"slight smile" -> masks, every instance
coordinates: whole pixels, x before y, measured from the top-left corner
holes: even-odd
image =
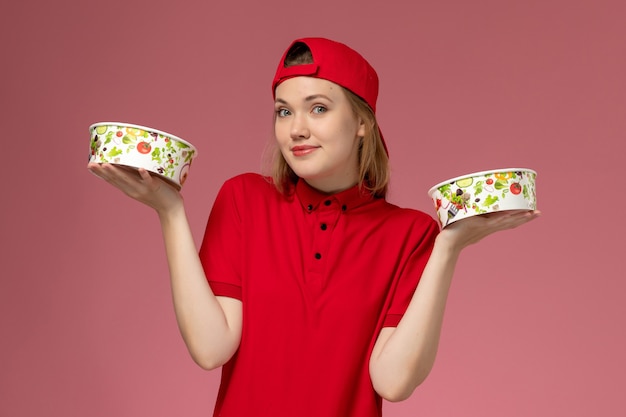
[[[320,147],[317,146],[303,145],[300,146],[295,146],[290,149],[294,156],[304,156],[309,154],[313,152]]]

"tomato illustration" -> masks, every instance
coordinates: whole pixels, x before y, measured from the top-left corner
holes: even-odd
[[[510,185],[510,190],[512,194],[517,195],[521,193],[522,189],[521,185],[518,183],[514,183]]]
[[[138,152],[142,154],[146,154],[150,152],[151,150],[151,145],[147,142],[140,142],[137,146],[137,148]]]
[[[487,182],[485,183],[489,185],[493,184],[494,180],[490,178],[489,178],[484,182]]]

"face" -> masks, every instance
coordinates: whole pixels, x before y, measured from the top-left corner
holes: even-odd
[[[329,193],[341,191],[355,185],[358,180],[358,153],[360,138],[364,136],[365,127],[361,120],[356,117],[342,88],[336,84],[326,80],[309,77],[299,76],[287,80],[278,85],[276,89],[275,112],[275,134],[278,145],[285,160],[297,175],[318,190]]]

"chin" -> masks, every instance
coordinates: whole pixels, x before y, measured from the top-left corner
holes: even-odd
[[[316,180],[314,179],[320,178],[320,176],[310,172],[311,171],[294,170],[294,171],[299,178],[309,181]]]
[[[297,176],[304,179],[313,179],[318,178],[322,176],[323,172],[320,168],[315,166],[310,166],[314,164],[304,164],[301,162],[298,163],[290,164],[290,166]]]

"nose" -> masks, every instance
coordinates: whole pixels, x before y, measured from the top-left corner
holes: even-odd
[[[307,121],[306,116],[302,115],[295,115],[292,119],[292,123],[290,133],[290,135],[293,140],[297,140],[308,139],[310,135],[310,131],[309,130]]]

